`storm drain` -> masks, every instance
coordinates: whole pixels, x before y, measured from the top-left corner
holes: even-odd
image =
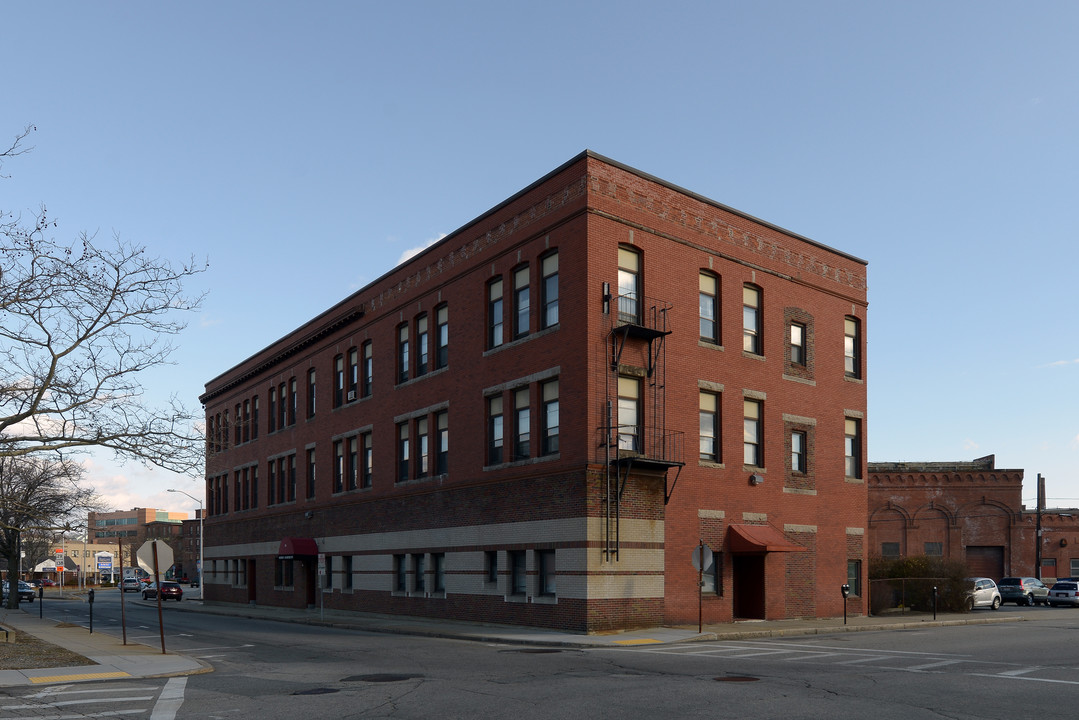
[[[724,676],[715,678],[716,681],[723,682],[752,682],[759,681],[760,678],[748,676]]]
[[[383,673],[381,674],[372,674],[351,676],[343,679],[342,682],[363,682],[380,683],[397,682],[422,678],[424,675]]]

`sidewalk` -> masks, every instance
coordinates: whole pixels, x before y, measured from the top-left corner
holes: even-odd
[[[869,617],[838,618],[740,622],[702,626],[663,627],[599,635],[586,635],[539,628],[313,609],[305,610],[224,604],[187,600],[169,604],[169,612],[194,612],[376,632],[552,647],[602,648],[677,643],[920,628],[1024,621],[1024,616],[977,611],[964,614],[939,614],[935,621],[931,614],[908,613]],[[125,646],[120,638],[102,633],[90,633],[86,627],[37,618],[37,609],[0,610],[0,625],[20,630],[49,643],[71,650],[93,661],[96,665],[26,670],[0,670],[0,687],[122,678],[175,676],[212,672],[212,666],[201,660],[131,641]]]

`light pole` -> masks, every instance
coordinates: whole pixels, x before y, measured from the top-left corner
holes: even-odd
[[[168,489],[167,492],[174,492],[182,494],[196,501],[199,505],[199,560],[197,569],[200,594],[200,600],[204,600],[204,585],[202,581],[202,575],[204,564],[203,560],[204,558],[203,551],[204,545],[203,524],[204,520],[203,503],[201,499],[195,497],[184,491],[175,489]]]

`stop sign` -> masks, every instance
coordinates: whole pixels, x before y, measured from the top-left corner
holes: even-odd
[[[158,540],[148,540],[136,551],[136,559],[140,567],[152,576],[155,571],[153,558],[154,548],[156,544],[157,554],[157,568],[159,572],[163,572],[172,566],[174,559],[174,555],[173,551],[164,541]]]

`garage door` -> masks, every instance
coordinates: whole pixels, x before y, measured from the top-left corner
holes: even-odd
[[[1001,578],[1004,573],[1004,546],[966,546],[966,560],[971,576],[988,577],[996,580]]]

